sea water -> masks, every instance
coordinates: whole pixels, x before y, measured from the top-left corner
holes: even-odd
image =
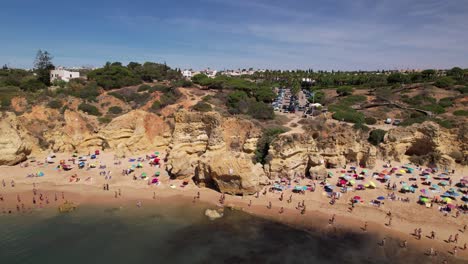
[[[213,221],[204,216],[205,207],[201,205],[168,205],[137,208],[133,206],[124,207],[96,206],[82,206],[76,212],[61,214],[51,208],[22,215],[0,215],[0,264],[21,263],[47,264],[64,263],[68,264],[79,263],[212,263],[417,263],[423,261],[427,263],[441,263],[441,257],[433,258],[425,256],[420,252],[402,250],[398,245],[398,241],[388,240],[385,248],[377,245],[377,238],[369,234],[351,233],[342,231],[304,230],[249,215],[243,212],[226,210],[224,217]]]

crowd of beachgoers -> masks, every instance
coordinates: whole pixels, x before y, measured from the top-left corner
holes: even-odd
[[[349,219],[358,219],[361,231],[367,232],[374,222],[386,228],[408,233],[413,238],[418,241],[426,239],[437,242],[427,248],[427,255],[434,256],[438,254],[437,248],[447,249],[452,255],[467,258],[466,237],[468,205],[468,176],[464,176],[465,167],[455,169],[428,167],[389,161],[380,161],[374,169],[363,168],[353,164],[346,164],[339,168],[328,169],[326,175],[307,175],[296,173],[291,178],[278,177],[251,196],[235,196],[223,194],[207,188],[199,188],[189,179],[183,180],[171,179],[165,170],[165,162],[162,153],[157,152],[129,157],[118,157],[111,153],[103,153],[97,150],[83,155],[76,154],[49,154],[44,159],[32,158],[14,167],[0,167],[0,206],[2,215],[25,213],[45,207],[59,206],[64,203],[80,203],[84,200],[77,199],[76,192],[85,197],[87,192],[104,194],[108,197],[117,200],[128,194],[138,207],[142,207],[147,200],[156,200],[160,197],[174,197],[180,195],[195,203],[199,201],[215,203],[219,206],[233,205],[251,213],[273,217],[282,220],[286,218],[305,218],[319,214],[328,215],[327,226],[336,226],[337,221],[345,223]],[[408,239],[401,238],[401,249],[408,249]],[[379,244],[385,248],[387,238],[384,236]]]

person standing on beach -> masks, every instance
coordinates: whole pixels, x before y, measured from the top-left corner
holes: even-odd
[[[18,193],[17,198],[18,203],[21,203],[21,199],[19,194]]]
[[[452,235],[450,235],[447,241],[449,242],[447,243],[451,243],[452,241]]]
[[[283,199],[283,193],[281,193],[279,200],[280,201],[284,200]]]
[[[197,199],[200,199],[200,192],[198,190],[197,195]]]
[[[464,233],[466,231],[467,227],[466,223],[463,227],[463,231],[462,232]]]
[[[458,234],[459,233],[455,234],[453,241],[454,243],[458,243]]]
[[[268,210],[269,209],[273,208],[272,207],[272,204],[270,200],[268,207],[267,205]]]
[[[364,226],[363,231],[366,232],[367,230],[368,225],[367,220],[364,224]]]
[[[120,198],[121,194],[121,189],[119,187],[118,191],[118,195]]]
[[[250,207],[252,204],[252,200],[249,200],[249,202],[248,206]]]
[[[433,231],[431,231],[431,237],[430,238],[434,240],[435,238],[435,232]]]
[[[383,247],[384,247],[386,242],[386,238],[384,237],[382,240],[380,245]]]
[[[334,213],[332,217],[329,221],[329,224],[332,225],[334,224],[335,220],[335,215]]]
[[[304,215],[306,211],[306,206],[304,205],[301,211],[301,214]]]
[[[2,186],[5,187],[6,187],[6,184],[4,180],[2,180]]]
[[[284,208],[282,206],[279,211],[279,214],[282,214],[284,212]]]

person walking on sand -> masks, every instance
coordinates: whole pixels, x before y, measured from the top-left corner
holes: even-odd
[[[435,238],[435,232],[433,231],[431,231],[431,235],[430,238],[434,240]]]
[[[118,191],[118,195],[120,198],[121,194],[121,189],[119,187]]]
[[[405,248],[405,250],[408,246],[407,240],[404,240],[402,244],[402,248]]]
[[[18,193],[17,198],[18,203],[21,203],[21,199],[19,194]]]
[[[252,204],[252,200],[249,200],[248,206],[250,207]]]
[[[269,209],[273,208],[272,207],[272,204],[270,200],[268,207],[267,205],[268,210]]]
[[[331,219],[329,219],[329,224],[332,225],[334,224],[335,220],[335,215],[334,213]]]
[[[386,242],[386,238],[384,237],[381,241],[380,245],[383,247],[384,247]]]
[[[282,201],[283,199],[283,193],[281,193],[279,200]]]
[[[279,211],[279,214],[282,214],[284,212],[284,208],[282,206]]]
[[[198,190],[197,195],[197,199],[200,199],[200,192]]]
[[[364,224],[364,226],[363,231],[366,232],[367,232],[367,229],[368,225],[367,220]]]
[[[453,241],[453,242],[457,244],[458,242],[458,234],[459,233],[455,234]]]
[[[463,231],[462,232],[464,233],[466,231],[467,227],[466,223],[463,227]]]
[[[301,211],[301,214],[304,215],[306,211],[306,206],[304,205]]]
[[[118,197],[118,193],[119,192],[115,191],[115,196],[113,197],[117,198]]]

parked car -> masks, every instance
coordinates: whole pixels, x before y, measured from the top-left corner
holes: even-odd
[[[391,118],[387,118],[385,121],[386,124],[392,124],[392,119]]]
[[[393,125],[397,126],[401,124],[401,120],[394,120]]]

